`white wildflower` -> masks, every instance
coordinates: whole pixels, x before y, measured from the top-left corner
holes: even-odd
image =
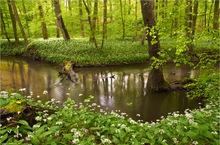
[[[125,124],[124,124],[123,124],[120,126],[122,129],[127,127],[126,126]]]
[[[163,139],[162,141],[163,143],[167,142],[167,140]]]
[[[55,134],[55,136],[58,136],[59,135],[59,131],[56,131]]]
[[[36,121],[41,121],[42,119],[42,117],[38,116],[36,117],[35,118]]]
[[[176,139],[178,138],[172,138],[173,141],[176,145],[179,141]]]
[[[115,132],[116,133],[120,133],[121,132],[120,129],[116,129]]]
[[[98,105],[96,103],[92,103],[93,108],[94,107]]]
[[[48,92],[49,91],[45,90],[43,92],[44,95],[48,94]]]
[[[22,88],[18,90],[20,91],[23,92],[21,91],[26,91],[26,88]]]
[[[62,121],[58,121],[57,120],[56,125],[60,125],[64,123]]]
[[[79,139],[76,139],[72,140],[73,145],[74,144],[77,144],[79,141]]]
[[[11,117],[9,117],[8,116],[7,121],[9,121],[13,118]]]
[[[78,130],[76,128],[72,128],[70,132],[74,132]]]
[[[211,133],[215,135],[219,134],[215,131],[211,132]]]
[[[32,97],[31,96],[27,96],[27,99],[31,99]]]
[[[165,133],[166,132],[162,129],[160,129],[159,132],[161,134]]]
[[[110,139],[106,138],[103,134],[103,136],[101,136],[101,140],[102,144],[111,144],[112,143]]]
[[[188,118],[186,119],[190,119],[194,117],[191,115],[193,114],[187,113],[184,115]]]
[[[193,145],[197,145],[199,143],[197,141],[193,141],[192,143]]]
[[[34,126],[33,124],[33,128],[39,128],[41,126],[39,124],[35,124]]]
[[[178,113],[174,112],[173,115],[174,117],[178,117],[180,115]]]
[[[138,117],[142,116],[140,114],[136,114],[137,118]]]
[[[82,135],[80,131],[76,131],[74,134],[74,137],[77,138],[81,137]]]

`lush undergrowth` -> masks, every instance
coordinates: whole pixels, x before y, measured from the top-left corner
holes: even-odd
[[[192,90],[188,94],[192,97],[200,97],[205,98],[206,105],[200,109],[190,110],[186,109],[184,114],[180,114],[177,112],[173,112],[165,118],[163,117],[155,122],[147,122],[135,121],[132,119],[126,119],[124,113],[118,114],[114,112],[109,113],[103,112],[99,105],[92,103],[94,96],[89,96],[84,102],[88,105],[76,104],[73,100],[69,99],[63,104],[63,108],[56,107],[57,102],[54,99],[44,104],[39,101],[37,102],[32,100],[31,96],[25,97],[16,93],[1,92],[1,103],[4,102],[3,108],[12,101],[6,101],[7,100],[17,100],[16,105],[22,105],[24,104],[39,107],[45,109],[36,112],[35,123],[31,125],[28,121],[21,119],[18,121],[8,116],[7,121],[8,125],[1,126],[0,136],[0,142],[3,144],[39,144],[80,144],[84,145],[101,144],[132,144],[136,145],[143,144],[157,144],[168,145],[172,144],[189,145],[215,145],[219,144],[220,130],[219,125],[220,113],[219,102],[220,104],[219,96],[220,92],[219,85],[219,73],[209,71],[208,76],[206,72],[198,78],[191,84],[186,86]],[[100,113],[95,113],[93,109],[100,109]],[[18,118],[23,112],[18,110]]]
[[[147,44],[141,45],[140,41],[135,41],[130,39],[124,40],[115,40],[117,39],[106,40],[105,44],[103,49],[96,49],[93,44],[86,39],[72,39],[68,41],[57,39],[42,40],[34,39],[30,40],[28,46],[26,46],[22,43],[16,46],[13,43],[9,45],[7,40],[0,40],[1,46],[0,53],[4,55],[22,55],[37,59],[54,63],[61,63],[68,60],[76,61],[76,66],[86,66],[113,65],[130,64],[146,62],[148,59],[148,53]],[[182,58],[186,57],[178,53],[185,50],[185,44],[178,40],[170,39],[163,40],[162,38],[161,42],[161,47],[163,54],[168,54],[171,60]],[[196,39],[194,48],[195,52],[205,52],[209,51],[215,54],[219,52],[219,42],[205,37],[200,38]]]
[[[35,40],[30,43],[26,48],[18,47],[20,48],[9,49],[8,42],[1,42],[1,54],[13,55],[18,54],[18,55],[23,54],[30,57],[54,63],[61,63],[67,60],[71,60],[76,62],[76,66],[108,65],[127,64],[147,62],[148,56],[146,45],[142,46],[140,42],[127,40],[107,40],[105,44],[105,49],[96,49],[93,44],[89,42],[85,39],[76,39],[67,41],[61,40],[56,40],[50,39],[52,40]]]

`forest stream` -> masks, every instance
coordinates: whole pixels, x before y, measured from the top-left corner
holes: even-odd
[[[136,120],[150,121],[154,121],[162,116],[167,116],[167,114],[174,111],[179,111],[181,114],[187,108],[191,109],[198,108],[198,101],[187,98],[185,92],[153,93],[147,92],[146,88],[149,71],[146,64],[120,66],[98,67],[78,68],[74,68],[78,81],[75,83],[71,82],[68,78],[64,79],[59,78],[58,73],[61,69],[59,66],[47,63],[12,57],[1,57],[1,91],[17,92],[22,88],[26,88],[25,95],[31,95],[33,92],[33,98],[36,100],[40,100],[44,102],[51,99],[55,99],[57,101],[63,102],[70,96],[77,103],[84,103],[85,99],[92,95],[95,97],[90,103],[94,105],[99,105],[104,110],[109,112],[113,110],[117,112],[121,112],[125,113],[130,117]],[[194,70],[187,66],[175,67],[175,65],[170,63],[163,66],[164,74],[169,83],[182,78],[193,78],[199,75],[199,70]]]

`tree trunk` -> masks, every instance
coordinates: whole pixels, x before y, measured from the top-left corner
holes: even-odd
[[[21,31],[22,35],[24,39],[24,43],[27,44],[28,44],[28,40],[26,36],[26,34],[23,28],[23,26],[21,22],[20,18],[18,14],[17,8],[15,2],[15,0],[11,0],[12,7],[15,15],[15,17],[17,21]]]
[[[158,53],[160,50],[160,45],[158,32],[156,28],[155,27],[156,25],[154,11],[154,0],[141,0],[141,5],[143,20],[144,20],[144,24],[146,28],[147,37],[148,41],[148,49],[149,57],[151,58],[156,57],[154,58],[159,58],[159,54]],[[168,83],[165,79],[163,75],[162,66],[158,67],[160,68],[153,68],[149,74],[148,78],[147,87],[149,90],[155,92],[166,91],[170,88]],[[152,43],[153,41],[155,42],[156,40],[156,43]]]
[[[196,23],[198,12],[198,4],[199,6],[198,0],[194,0],[193,14],[192,17],[192,39],[194,39],[195,32],[196,28]]]
[[[79,0],[79,9],[80,23],[80,28],[81,36],[84,37],[85,37],[84,30],[84,25],[82,19],[83,14],[82,7],[82,0]]]
[[[214,5],[214,10],[213,23],[213,29],[218,31],[219,29],[219,0],[215,0]]]
[[[48,39],[48,35],[46,23],[44,18],[44,14],[43,9],[41,4],[40,3],[38,7],[40,14],[40,18],[42,27],[42,31],[43,37],[44,39]]]
[[[93,30],[96,34],[97,26],[98,12],[98,0],[95,0],[94,3],[94,9],[92,19],[92,24]]]
[[[8,0],[8,6],[11,19],[12,23],[14,36],[15,40],[15,44],[18,44],[19,42],[19,38],[18,37],[16,23],[15,16],[14,16],[11,4],[11,2],[12,1]]]
[[[172,36],[176,36],[176,34],[177,36],[176,31],[178,27],[178,15],[177,17],[178,11],[178,3],[179,5],[178,0],[175,0],[173,9],[173,13],[175,16],[174,15],[174,20],[172,21],[171,36],[172,38]]]
[[[56,38],[60,38],[60,31],[58,21],[57,19],[55,23],[56,25]]]
[[[88,19],[90,27],[91,34],[90,37],[90,41],[94,43],[95,47],[98,48],[97,41],[96,42],[95,32],[92,25],[91,13],[89,8],[85,1],[86,0],[83,0],[84,5],[88,14]]]
[[[192,20],[193,22],[192,17],[192,0],[186,0],[186,11],[185,9],[186,13],[186,27],[185,25],[186,29],[186,37],[187,45],[186,43],[188,50],[188,54],[191,54],[193,51],[192,36]]]
[[[207,15],[206,17],[207,13],[207,0],[205,0],[204,14],[204,27],[206,30],[207,20]]]
[[[111,23],[113,19],[112,10],[113,12],[113,7],[112,0],[109,0],[110,6],[110,21]]]
[[[207,25],[208,29],[208,33],[210,30],[210,20],[213,18],[211,18],[213,3],[214,5],[214,0],[212,0],[212,1],[209,12],[208,17],[208,23]]]
[[[190,0],[186,0],[187,7],[186,8],[186,34],[187,44],[186,44],[188,48],[188,54],[190,54],[190,56],[193,52],[193,46],[194,48],[193,41],[195,33],[195,29],[197,16],[198,12],[198,0],[195,0],[194,3],[194,7],[192,1]]]
[[[26,8],[24,2],[25,4],[24,0],[22,0],[22,4],[25,18],[26,25],[27,27],[28,37],[30,37],[30,32],[28,22],[27,13]]]
[[[9,43],[10,45],[11,42],[9,37],[8,36],[6,29],[4,20],[3,16],[2,9],[0,9],[0,13],[1,23],[1,28],[2,32],[5,36]]]
[[[121,14],[122,28],[122,37],[124,40],[125,36],[125,19],[124,15],[123,8],[122,0],[120,0],[120,8]]]
[[[107,37],[107,0],[104,0],[103,11],[103,34],[102,43],[102,47],[101,48],[105,47],[104,46],[104,41]]]
[[[135,40],[138,40],[138,23],[137,19],[138,15],[137,10],[138,12],[138,0],[136,0],[135,3]]]
[[[71,39],[70,38],[70,37],[66,28],[62,17],[61,12],[59,1],[60,0],[54,0],[55,14],[58,21],[58,24],[61,31],[64,39],[67,40]]]

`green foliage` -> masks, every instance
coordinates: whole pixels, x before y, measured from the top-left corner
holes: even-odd
[[[147,122],[135,121],[131,118],[125,119],[126,114],[124,113],[119,114],[113,111],[109,113],[103,111],[100,106],[92,102],[95,96],[90,96],[84,101],[85,105],[81,104],[77,104],[69,98],[64,102],[62,108],[55,107],[56,101],[54,100],[49,101],[44,104],[36,102],[30,99],[27,99],[28,103],[36,106],[40,106],[45,109],[41,111],[38,111],[35,120],[38,122],[30,128],[29,123],[24,120],[17,121],[17,126],[13,127],[2,126],[0,131],[1,139],[1,143],[32,144],[38,145],[39,144],[109,144],[161,144],[165,145],[174,144],[190,144],[195,145],[218,144],[220,132],[219,127],[219,111],[219,95],[220,91],[218,83],[219,83],[219,73],[213,73],[209,72],[209,76],[205,78],[203,75],[200,77],[192,84],[195,88],[190,91],[189,95],[192,97],[201,95],[206,98],[206,103],[205,107],[193,110],[186,109],[183,115],[177,112],[170,113],[165,119],[162,115],[161,119],[151,123]],[[3,92],[1,97],[10,97],[15,95]],[[55,112],[51,114],[47,111],[52,108]],[[200,89],[199,94],[192,91],[196,92]],[[94,111],[100,110],[100,113]]]
[[[14,40],[11,40],[11,44],[9,44],[7,40],[5,40],[1,39],[0,42],[1,47],[0,52],[0,54],[13,56],[18,55],[20,55],[25,52],[25,47],[27,46],[25,46],[23,41],[19,42],[19,44],[15,44]]]
[[[46,61],[56,63],[61,63],[67,60],[72,60],[76,62],[76,66],[99,65],[110,65],[125,64],[138,63],[145,62],[148,58],[147,49],[145,45],[143,46],[140,45],[140,42],[129,40],[106,40],[105,49],[95,49],[92,43],[88,42],[88,40],[84,39],[75,39],[67,41],[61,40],[57,40],[37,41],[37,40],[30,43],[27,47],[24,54],[31,57],[31,58],[35,58]],[[6,49],[8,51],[2,50],[2,54],[3,54],[12,49]]]
[[[2,91],[0,95],[1,96],[0,101],[0,108],[1,110],[4,109],[8,112],[6,113],[12,113],[21,112],[23,109],[25,105],[25,97],[24,97],[17,93],[13,93],[9,99],[8,97],[8,93],[3,91]]]

